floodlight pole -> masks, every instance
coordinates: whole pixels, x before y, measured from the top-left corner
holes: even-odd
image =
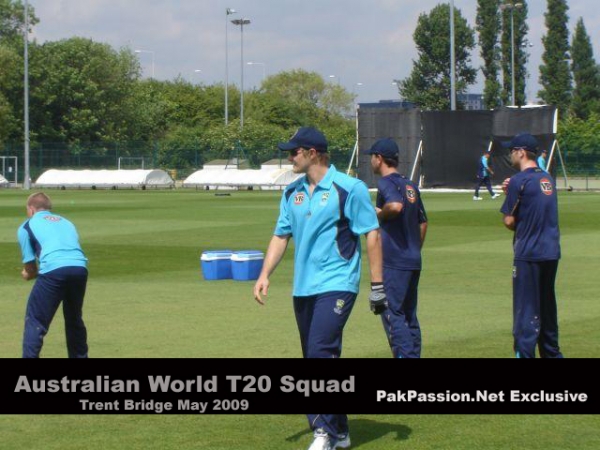
[[[25,26],[24,33],[24,177],[23,188],[26,190],[30,190],[31,186],[30,179],[30,142],[29,117],[29,86],[28,47],[29,20],[28,11],[28,0],[25,0],[24,5]]]
[[[228,65],[228,23],[229,21],[228,16],[236,13],[236,10],[231,8],[226,8],[226,18],[225,25],[226,23],[225,32],[225,39],[226,43],[225,48],[225,125],[228,126]]]
[[[451,105],[451,110],[454,111],[456,110],[456,70],[455,41],[454,9],[454,0],[450,0],[450,65],[450,69]]]
[[[241,30],[241,87],[240,91],[241,95],[240,112],[240,127],[243,128],[244,124],[244,42],[243,35],[244,25],[247,25],[251,23],[250,19],[244,18],[240,19],[236,19],[231,21],[234,25],[239,25]]]

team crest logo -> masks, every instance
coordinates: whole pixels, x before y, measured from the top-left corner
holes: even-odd
[[[334,312],[339,315],[343,314],[342,313],[342,310],[345,304],[345,301],[341,299],[338,299],[336,302],[336,307],[334,308]]]
[[[295,205],[300,205],[304,202],[305,196],[305,194],[303,193],[299,193],[295,195],[294,201]]]
[[[45,216],[44,219],[50,222],[58,222],[62,219],[60,217],[54,216]]]
[[[330,194],[331,193],[327,192],[322,195],[320,203],[322,207],[323,206],[326,205]]]
[[[406,195],[410,203],[415,203],[417,200],[417,194],[415,190],[410,186],[407,186],[406,189]]]
[[[551,182],[551,181],[546,178],[542,178],[540,181],[540,185],[541,189],[544,194],[549,196],[553,194],[553,186]]]

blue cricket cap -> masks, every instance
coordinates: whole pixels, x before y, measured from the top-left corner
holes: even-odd
[[[530,152],[535,153],[539,153],[539,145],[537,139],[532,135],[528,133],[520,133],[513,137],[512,141],[504,142],[502,143],[503,147],[511,149],[517,148],[521,148]]]
[[[372,147],[364,152],[364,154],[373,155],[380,155],[385,158],[392,159],[398,159],[399,154],[400,150],[397,144],[393,139],[389,138],[383,138],[375,142]]]
[[[322,132],[312,127],[300,127],[287,143],[282,143],[278,144],[278,148],[284,151],[290,151],[300,147],[307,148],[313,148],[320,152],[327,152],[328,147],[328,143]]]

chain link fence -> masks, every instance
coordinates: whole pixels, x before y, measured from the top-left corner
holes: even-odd
[[[63,143],[43,142],[30,145],[30,177],[33,182],[48,169],[76,170],[89,169],[99,170],[104,169],[110,170],[123,169],[161,169],[166,171],[176,180],[182,180],[212,161],[240,161],[239,168],[259,169],[264,162],[275,160],[287,165],[288,154],[277,149],[266,149],[256,146],[245,147],[239,144],[228,150],[216,150],[199,146],[182,146],[164,145],[160,143],[132,142],[117,143],[113,142],[91,143],[83,145],[70,145]],[[5,144],[0,150],[0,156],[17,157],[17,167],[12,167],[14,159],[6,160],[4,171],[16,171],[18,183],[23,183],[24,174],[24,143]],[[330,149],[332,162],[340,170],[346,170],[353,149]]]

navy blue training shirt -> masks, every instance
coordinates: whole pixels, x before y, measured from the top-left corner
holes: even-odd
[[[500,211],[506,215],[514,216],[516,224],[514,243],[514,259],[525,261],[544,261],[560,259],[560,236],[559,232],[557,196],[555,181],[549,174],[537,167],[527,169],[511,177],[506,198]]]
[[[397,173],[393,173],[380,179],[378,183],[378,190],[376,204],[377,208],[382,208],[387,203],[401,203],[403,207],[401,212],[395,218],[381,222],[381,231],[383,254],[383,266],[403,270],[421,270],[421,245],[420,224],[428,221],[426,214],[417,186],[411,181]]]

